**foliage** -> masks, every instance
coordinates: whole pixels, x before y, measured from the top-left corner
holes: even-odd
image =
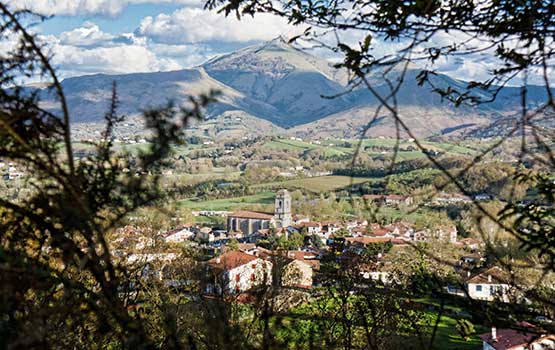
[[[465,319],[461,319],[457,320],[457,330],[462,338],[466,341],[468,341],[469,337],[473,335],[475,331],[474,326],[469,320]]]
[[[389,252],[393,248],[393,244],[390,240],[386,242],[380,242],[367,245],[365,252],[366,255],[370,257],[375,257],[379,255],[379,254],[383,255]]]
[[[36,39],[22,24],[41,18],[24,11],[12,12],[0,2],[0,36],[18,38],[18,43],[11,51],[0,57],[0,126],[0,158],[23,164],[33,176],[30,182],[34,192],[18,201],[0,199],[0,253],[2,296],[0,311],[2,315],[2,347],[31,348],[60,348],[71,347],[90,348],[111,347],[141,349],[154,347],[154,340],[138,317],[129,312],[127,294],[120,291],[128,290],[127,271],[113,261],[105,234],[115,226],[129,213],[160,198],[158,169],[170,153],[173,144],[183,137],[183,126],[191,119],[200,118],[203,107],[213,100],[214,94],[189,99],[190,107],[177,108],[171,105],[144,113],[145,123],[152,132],[150,148],[139,152],[137,166],[144,171],[140,174],[122,171],[128,167],[128,157],[113,152],[112,133],[115,125],[124,119],[117,114],[117,96],[115,87],[105,119],[106,125],[102,140],[94,144],[95,152],[80,162],[75,161],[71,141],[70,118],[64,93],[53,68]],[[19,86],[25,76],[51,82],[51,90],[58,98],[60,106],[57,112],[43,109],[39,103],[39,92]]]

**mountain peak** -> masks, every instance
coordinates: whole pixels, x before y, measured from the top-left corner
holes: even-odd
[[[290,44],[288,39],[282,35],[279,35],[279,36],[261,45],[262,46],[270,46],[268,45],[280,47],[286,49],[296,49]]]

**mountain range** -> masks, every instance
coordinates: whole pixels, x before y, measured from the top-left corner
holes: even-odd
[[[272,129],[312,137],[346,137],[359,136],[373,115],[378,102],[363,86],[347,93],[347,73],[334,68],[330,62],[293,47],[280,37],[268,42],[214,58],[197,67],[178,71],[111,75],[100,74],[68,78],[62,81],[73,123],[100,122],[109,105],[112,83],[116,82],[119,101],[119,112],[128,115],[138,115],[144,109],[164,105],[170,100],[178,104],[186,102],[188,96],[214,89],[221,91],[219,101],[208,109],[207,116],[211,119],[233,116],[237,118],[262,119],[270,123]],[[494,123],[499,118],[518,113],[520,102],[520,88],[510,87],[503,88],[495,101],[475,107],[465,106],[457,108],[426,86],[418,86],[416,78],[420,71],[415,68],[407,71],[405,81],[397,95],[399,107],[403,119],[416,135],[421,136],[455,133]],[[396,133],[394,121],[383,110],[368,132],[368,136],[392,136]],[[432,77],[434,84],[444,87],[464,88],[465,82],[442,75]],[[531,104],[538,103],[545,99],[545,90],[537,85],[528,88],[528,97]],[[389,90],[387,84],[378,78],[371,79],[374,89],[384,94]],[[45,92],[42,103],[48,108],[55,108],[55,101]]]

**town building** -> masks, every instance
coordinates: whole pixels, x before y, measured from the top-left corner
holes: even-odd
[[[406,205],[409,206],[413,204],[413,198],[410,196],[398,195],[394,194],[390,195],[374,195],[368,194],[363,196],[364,200],[375,204],[379,206],[383,205],[392,206]]]
[[[524,322],[522,322],[516,325],[515,329],[497,329],[496,327],[492,327],[491,332],[480,335],[483,345],[482,350],[540,350],[555,349],[555,335],[547,333],[534,325]]]
[[[260,230],[275,228],[286,228],[294,223],[294,218],[291,211],[291,196],[287,190],[281,190],[276,193],[275,202],[274,213],[269,213],[253,211],[247,211],[243,210],[234,212],[228,215],[227,220],[227,227],[229,232],[234,231],[241,231],[244,235],[248,236]],[[306,222],[310,219],[305,216],[295,218],[299,223]]]
[[[208,280],[204,281],[204,290],[207,294],[219,296],[230,295],[234,295],[246,292],[258,286],[266,284],[271,284],[271,274],[272,266],[271,262],[262,259],[253,255],[238,251],[232,251],[212,259],[207,262],[208,271],[207,276]]]
[[[195,234],[192,228],[192,225],[188,224],[175,229],[168,231],[164,236],[164,241],[167,243],[178,243],[186,241],[192,238]]]
[[[509,298],[510,286],[508,282],[509,279],[507,273],[498,267],[492,267],[476,275],[470,277],[466,282],[466,287],[469,297],[473,299],[489,301],[500,300],[498,301],[509,302]]]

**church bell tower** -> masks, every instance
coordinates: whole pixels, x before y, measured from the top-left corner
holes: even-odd
[[[292,225],[291,204],[291,196],[287,190],[281,190],[277,192],[275,199],[275,210],[274,214],[278,227],[286,227]]]

